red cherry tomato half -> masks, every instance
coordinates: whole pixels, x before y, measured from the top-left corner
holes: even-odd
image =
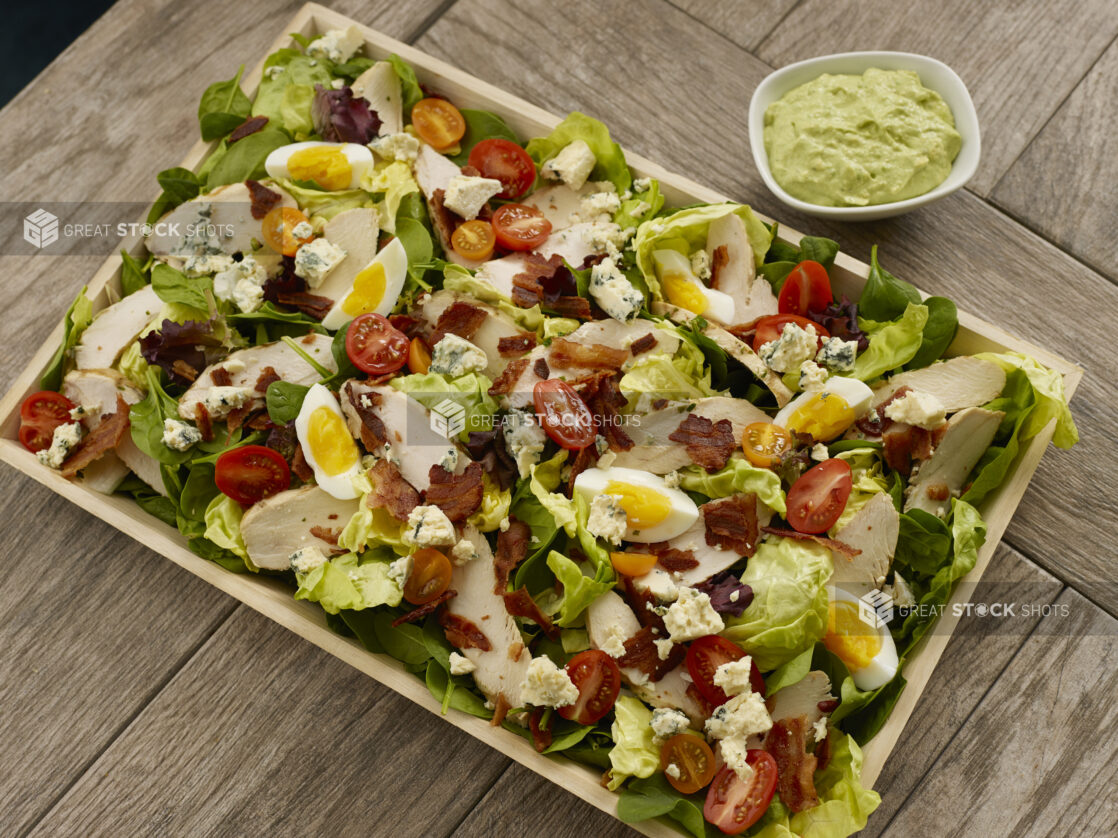
[[[381,375],[393,372],[403,367],[408,358],[410,342],[404,334],[391,325],[387,318],[377,313],[366,313],[355,318],[348,326],[345,339],[346,352],[351,361],[361,370],[371,375]]]
[[[54,429],[72,421],[69,414],[75,406],[72,402],[60,393],[44,390],[32,394],[25,399],[20,408],[20,417],[19,440],[29,451],[36,452],[51,447]]]
[[[535,182],[536,174],[535,164],[525,150],[513,141],[502,138],[490,138],[477,143],[468,155],[468,165],[478,168],[482,177],[499,179],[505,187],[497,196],[503,199],[515,199],[525,194]]]
[[[535,384],[533,393],[534,405],[543,428],[550,438],[567,450],[581,450],[594,443],[596,435],[593,416],[585,403],[572,387],[560,379],[546,379]]]
[[[721,687],[715,684],[714,677],[718,668],[724,664],[739,660],[747,655],[744,650],[728,639],[715,635],[708,635],[694,640],[688,648],[685,663],[692,680],[702,696],[712,705],[719,706],[727,702],[729,698]],[[753,691],[765,695],[765,684],[757,665],[751,661],[750,683]]]
[[[584,725],[593,725],[613,708],[619,694],[621,682],[620,670],[611,656],[601,650],[588,650],[575,655],[566,666],[567,674],[579,691],[579,697],[575,704],[558,708],[558,712],[562,717]]]
[[[498,208],[491,219],[498,245],[507,250],[518,251],[531,251],[543,243],[551,233],[552,226],[550,221],[536,208],[521,204],[511,203]]]
[[[799,532],[814,534],[822,533],[829,529],[842,514],[852,489],[852,470],[844,460],[833,458],[820,463],[804,473],[792,486],[787,495],[787,519],[789,524]]]
[[[829,278],[824,265],[807,259],[795,266],[786,278],[781,288],[778,298],[778,313],[804,315],[810,312],[821,311],[834,301]]]
[[[225,452],[218,457],[215,467],[215,483],[220,491],[243,506],[248,506],[290,487],[291,476],[288,464],[280,454],[272,449],[258,445],[248,445]]]
[[[802,328],[810,326],[814,329],[819,339],[817,343],[818,348],[822,348],[822,339],[830,336],[828,331],[821,325],[805,317],[794,314],[779,314],[763,317],[757,322],[753,343],[754,352],[760,352],[762,345],[780,337],[786,324],[794,323]]]
[[[720,829],[724,834],[735,835],[742,833],[757,822],[767,810],[775,793],[778,771],[775,759],[766,751],[758,749],[747,750],[747,762],[754,771],[750,783],[743,782],[732,768],[725,766],[719,771],[708,791],[703,812],[706,820]]]

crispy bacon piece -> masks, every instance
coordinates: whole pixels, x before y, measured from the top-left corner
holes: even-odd
[[[826,769],[830,761],[832,754],[832,735],[830,729],[828,729],[828,734],[821,742],[817,743],[814,753],[817,761],[817,770],[822,771]]]
[[[212,420],[207,409],[203,403],[199,403],[196,407],[195,420],[197,426],[201,434],[203,441],[208,442],[213,440]]]
[[[393,620],[391,626],[395,628],[405,623],[414,622],[421,620],[438,610],[444,603],[457,596],[457,592],[452,589],[448,589],[432,600],[418,607]]]
[[[246,180],[245,185],[249,189],[251,204],[250,211],[253,218],[261,221],[267,214],[272,209],[282,200],[282,195],[266,187],[257,181],[253,180]],[[251,120],[247,121],[233,131],[235,133]]]
[[[533,363],[533,371],[538,378],[545,380],[549,378],[550,372],[550,368],[545,358],[541,357]]]
[[[518,336],[498,338],[498,354],[502,357],[512,357],[524,354],[532,349],[537,343],[536,337],[534,333],[525,333]]]
[[[595,445],[590,445],[578,451],[572,464],[570,473],[565,491],[566,497],[572,497],[575,481],[580,474],[587,469],[595,466],[599,458],[599,456]]]
[[[508,489],[516,482],[518,471],[515,462],[508,453],[501,433],[495,429],[487,431],[469,431],[465,446],[471,458],[479,463],[484,471],[495,481],[501,490]]]
[[[214,386],[231,386],[232,382],[231,376],[227,369],[223,367],[215,367],[211,372],[211,378]]]
[[[529,726],[531,733],[534,747],[537,752],[542,753],[552,744],[552,734],[550,728],[546,729],[541,728],[540,724],[546,708],[538,707],[533,709],[529,716]]]
[[[459,301],[453,303],[440,314],[429,342],[430,346],[434,346],[448,333],[454,334],[466,340],[471,340],[476,332],[485,321],[487,316],[485,311],[476,306],[466,302]]]
[[[690,413],[669,436],[670,440],[683,444],[691,461],[712,473],[725,467],[736,445],[731,422],[726,418],[713,423],[709,418]]]
[[[582,297],[566,295],[558,297],[547,304],[550,309],[560,316],[583,320],[592,319],[592,310],[589,301]]]
[[[557,272],[564,268],[562,256],[554,253],[548,260],[536,253],[529,253],[525,259],[525,270],[514,275],[512,279],[513,286],[512,299],[515,304],[521,307],[528,308],[546,301],[548,297],[548,289],[544,282],[554,279]]]
[[[254,385],[254,390],[259,393],[266,393],[268,386],[272,383],[282,380],[273,367],[269,366],[265,366],[261,371]]]
[[[720,289],[721,273],[729,261],[728,250],[727,246],[722,245],[715,248],[711,255],[710,272],[711,270],[710,286],[715,289]]]
[[[274,425],[266,411],[260,411],[248,419],[244,424],[252,430],[263,431],[272,429]]]
[[[232,432],[240,428],[247,418],[256,408],[250,403],[233,409],[229,413],[226,417],[227,428]]]
[[[776,721],[766,737],[764,747],[774,758],[778,767],[777,790],[781,800],[792,812],[801,812],[819,805],[819,799],[814,786],[814,774],[818,763],[815,755],[806,751],[808,734],[811,729],[806,715],[793,718]]]
[[[291,463],[292,472],[303,482],[308,482],[312,480],[314,473],[312,468],[307,461],[302,448],[300,444],[296,443]]]
[[[498,533],[494,560],[495,574],[495,582],[494,593],[503,594],[507,591],[510,573],[528,556],[531,534],[531,529],[526,523],[510,517],[509,529]]]
[[[338,541],[343,528],[327,528],[319,525],[315,525],[310,528],[310,534],[334,546],[338,546]]]
[[[528,365],[528,359],[521,358],[510,362],[501,373],[488,390],[488,394],[492,396],[505,395],[510,393]]]
[[[682,572],[699,566],[699,562],[695,557],[692,550],[680,550],[672,547],[666,542],[657,542],[644,545],[648,552],[656,555],[660,565],[669,572]]]
[[[927,486],[926,491],[928,498],[939,501],[946,501],[950,496],[950,488],[944,483],[936,483]]]
[[[756,508],[756,496],[752,493],[739,493],[726,498],[708,502],[700,507],[706,530],[706,542],[709,546],[736,551],[742,556],[751,557],[756,552],[759,532]]]
[[[559,640],[559,630],[547,615],[542,612],[538,605],[529,593],[526,587],[522,586],[514,591],[501,593],[507,613],[514,617],[521,617],[536,623],[548,637],[554,640]]]
[[[853,547],[841,541],[823,536],[803,533],[787,528],[766,526],[761,528],[762,532],[801,541],[812,541],[833,551],[840,554],[849,559],[853,558],[860,554],[861,550]]]
[[[630,355],[627,351],[599,344],[586,345],[560,337],[554,339],[550,346],[550,366],[557,369],[584,368],[596,370],[618,370]]]
[[[61,475],[70,480],[81,470],[107,452],[114,449],[129,429],[130,422],[128,406],[118,393],[116,410],[112,415],[102,416],[100,421],[78,444],[61,465]]]
[[[609,371],[600,371],[574,381],[572,385],[583,399],[594,416],[597,429],[606,439],[611,449],[618,451],[628,451],[635,445],[623,428],[624,422],[619,410],[627,402],[618,385],[622,374]]]
[[[658,637],[667,637],[668,633],[662,616],[654,610],[659,604],[655,596],[647,589],[642,590],[637,588],[631,577],[620,575],[620,584],[626,600],[642,626],[656,628],[659,632]]]
[[[482,470],[480,464],[471,462],[461,474],[454,474],[440,465],[432,466],[429,473],[430,485],[425,494],[425,502],[439,507],[451,522],[458,524],[462,523],[480,507],[483,497]]]
[[[267,124],[269,120],[268,116],[255,116],[247,118],[231,132],[226,143],[231,145],[242,139],[263,129]]]
[[[385,508],[397,519],[406,520],[413,509],[419,505],[419,493],[402,476],[397,466],[387,459],[379,459],[370,470],[373,487],[366,500],[366,504],[371,508]]]
[[[439,616],[439,622],[444,630],[447,640],[458,649],[478,648],[482,651],[492,651],[492,645],[484,633],[471,621],[464,617],[444,610]]]
[[[327,315],[334,304],[333,300],[323,296],[311,294],[305,291],[293,292],[280,291],[276,295],[276,301],[280,304],[293,308],[305,314],[315,320],[320,321]]]
[[[172,371],[182,378],[190,382],[194,382],[199,374],[197,369],[186,361],[182,359],[175,359],[172,364]]]
[[[658,344],[655,337],[651,332],[634,341],[630,346],[630,352],[633,356],[637,356],[653,349]]]
[[[347,397],[361,421],[361,426],[359,434],[362,443],[367,450],[372,451],[382,445],[387,439],[387,431],[380,417],[374,412],[373,407],[380,402],[381,397],[378,393],[372,392],[358,394],[352,386],[347,385],[346,389]]]
[[[430,219],[441,241],[449,246],[454,231],[461,220],[445,206],[445,190],[439,189],[433,192],[428,202]]]
[[[881,436],[886,427],[893,423],[885,417],[885,410],[888,405],[899,398],[910,392],[911,388],[906,385],[901,387],[873,410],[866,413],[855,421],[855,426],[867,436],[871,438]]]
[[[511,708],[510,704],[503,692],[498,693],[495,704],[493,717],[490,721],[490,726],[496,727],[502,724]]]
[[[404,314],[391,314],[388,319],[391,325],[395,328],[403,333],[410,338],[419,337],[423,324],[420,320],[411,316]]]
[[[681,645],[675,645],[666,660],[660,660],[654,641],[656,637],[651,626],[645,626],[624,642],[625,654],[616,660],[619,667],[635,667],[648,676],[651,681],[658,681],[682,662],[686,654],[686,648]]]

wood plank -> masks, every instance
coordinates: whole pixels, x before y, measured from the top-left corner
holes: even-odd
[[[33,831],[30,835],[95,834],[259,835],[422,836],[448,834],[505,769],[510,760],[451,727],[430,721],[425,711],[248,608],[241,608],[216,632]]]
[[[1118,820],[1118,741],[1113,734],[1118,717],[1114,696],[1118,688],[1118,622],[1069,588],[1054,603],[1067,609],[1067,615],[1045,618],[884,834],[889,835],[1111,835]]]
[[[1099,188],[1113,181],[1114,162],[1118,153],[1118,115],[1111,104],[1118,98],[1118,42],[1114,43],[1004,176],[992,192],[992,200],[1019,219],[1110,278],[1118,282],[1118,240],[1114,236],[1113,220],[1118,211],[1118,195],[1113,188]]]
[[[748,0],[744,2],[727,3],[720,0],[669,0],[675,6],[708,26],[717,34],[730,40],[749,51],[755,50],[764,39],[797,4],[800,0]]]
[[[1103,0],[1029,0],[1007,4],[976,3],[965,0],[949,0],[933,4],[916,0],[844,0],[806,0],[785,18],[757,50],[757,55],[775,67],[818,55],[871,48],[928,54],[949,64],[967,83],[978,111],[983,137],[982,162],[969,188],[986,196],[1118,33],[1118,4]]]
[[[5,834],[18,834],[35,822],[82,772],[197,647],[235,609],[233,601],[102,522],[90,519],[62,498],[6,468],[0,474],[0,504],[5,510],[0,536],[5,546],[4,575],[8,582],[0,590],[0,730],[0,765],[0,808]]]

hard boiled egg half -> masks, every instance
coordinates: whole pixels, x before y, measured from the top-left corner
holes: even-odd
[[[270,153],[265,162],[265,170],[270,177],[314,182],[324,190],[333,191],[357,188],[364,173],[373,168],[373,155],[368,147],[354,143],[336,143],[317,141],[308,141],[281,146]]]
[[[369,264],[355,275],[352,285],[335,303],[322,322],[323,326],[332,331],[340,328],[361,314],[376,313],[387,316],[395,306],[405,282],[408,264],[406,251],[398,238],[394,238],[380,250]]]
[[[844,433],[869,406],[873,393],[867,385],[857,379],[838,376],[832,376],[826,380],[824,389],[805,392],[796,397],[777,413],[773,423],[791,432],[809,434],[818,442],[829,442]]]
[[[670,249],[653,250],[652,258],[665,297],[669,303],[723,324],[732,323],[735,309],[733,298],[723,292],[709,288],[692,272],[690,260],[678,251]]]
[[[828,589],[830,597],[828,627],[823,640],[825,647],[844,662],[857,688],[864,691],[874,690],[888,682],[895,676],[899,665],[894,641],[886,625],[876,625],[873,608],[841,588],[833,587]]]
[[[580,473],[575,479],[574,492],[581,495],[589,505],[596,496],[604,494],[619,496],[618,502],[627,514],[627,530],[623,540],[642,543],[651,543],[668,540],[685,532],[698,518],[699,511],[695,503],[682,491],[667,486],[663,478],[644,471],[620,467],[590,468]]]
[[[357,497],[359,493],[352,482],[361,472],[360,452],[349,430],[334,393],[321,384],[315,384],[307,392],[295,422],[296,434],[308,464],[312,467],[317,484],[331,496],[343,500]]]

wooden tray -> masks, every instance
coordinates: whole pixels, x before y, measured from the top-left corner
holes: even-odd
[[[293,600],[291,589],[276,579],[229,572],[191,552],[179,532],[145,513],[131,498],[99,494],[62,478],[58,472],[44,466],[18,442],[19,406],[27,395],[39,389],[38,382],[62,337],[61,322],[51,333],[0,403],[0,459],[242,602],[427,709],[441,715],[441,704],[431,696],[422,680],[406,672],[400,663],[387,656],[369,653],[354,640],[337,635],[327,628],[322,610],[315,604]],[[366,37],[366,54],[379,59],[396,52],[413,66],[421,83],[448,96],[458,106],[498,112],[522,139],[549,133],[560,118],[422,52],[322,6],[308,2],[286,25],[267,53],[290,44],[290,33],[310,35],[356,24]],[[541,756],[525,738],[453,709],[443,719],[613,816],[616,812],[617,795],[601,787],[600,772],[558,756]],[[909,655],[904,672],[908,684],[880,733],[864,747],[863,783],[870,786],[881,773],[958,622],[949,604],[938,624]],[[980,580],[1054,432],[1052,424],[1024,445],[1008,479],[980,505],[989,532],[967,583]],[[973,315],[959,311],[960,328],[948,354],[1019,351],[1062,373],[1068,399],[1084,373],[1080,367],[1042,348],[1019,339]],[[641,176],[657,177],[669,206],[729,200],[726,196],[637,155],[625,153],[629,166]],[[835,290],[857,300],[868,274],[869,266],[840,252],[831,275]],[[90,279],[88,293],[96,311],[108,304],[108,288],[119,293],[120,259],[114,252]],[[679,831],[667,819],[634,825],[644,835],[677,838]],[[200,140],[190,151],[181,165],[194,170],[214,145]],[[242,87],[252,96],[262,78],[263,58],[243,80]],[[796,244],[803,234],[781,225],[778,237]],[[968,602],[973,583],[957,589],[950,602]]]

